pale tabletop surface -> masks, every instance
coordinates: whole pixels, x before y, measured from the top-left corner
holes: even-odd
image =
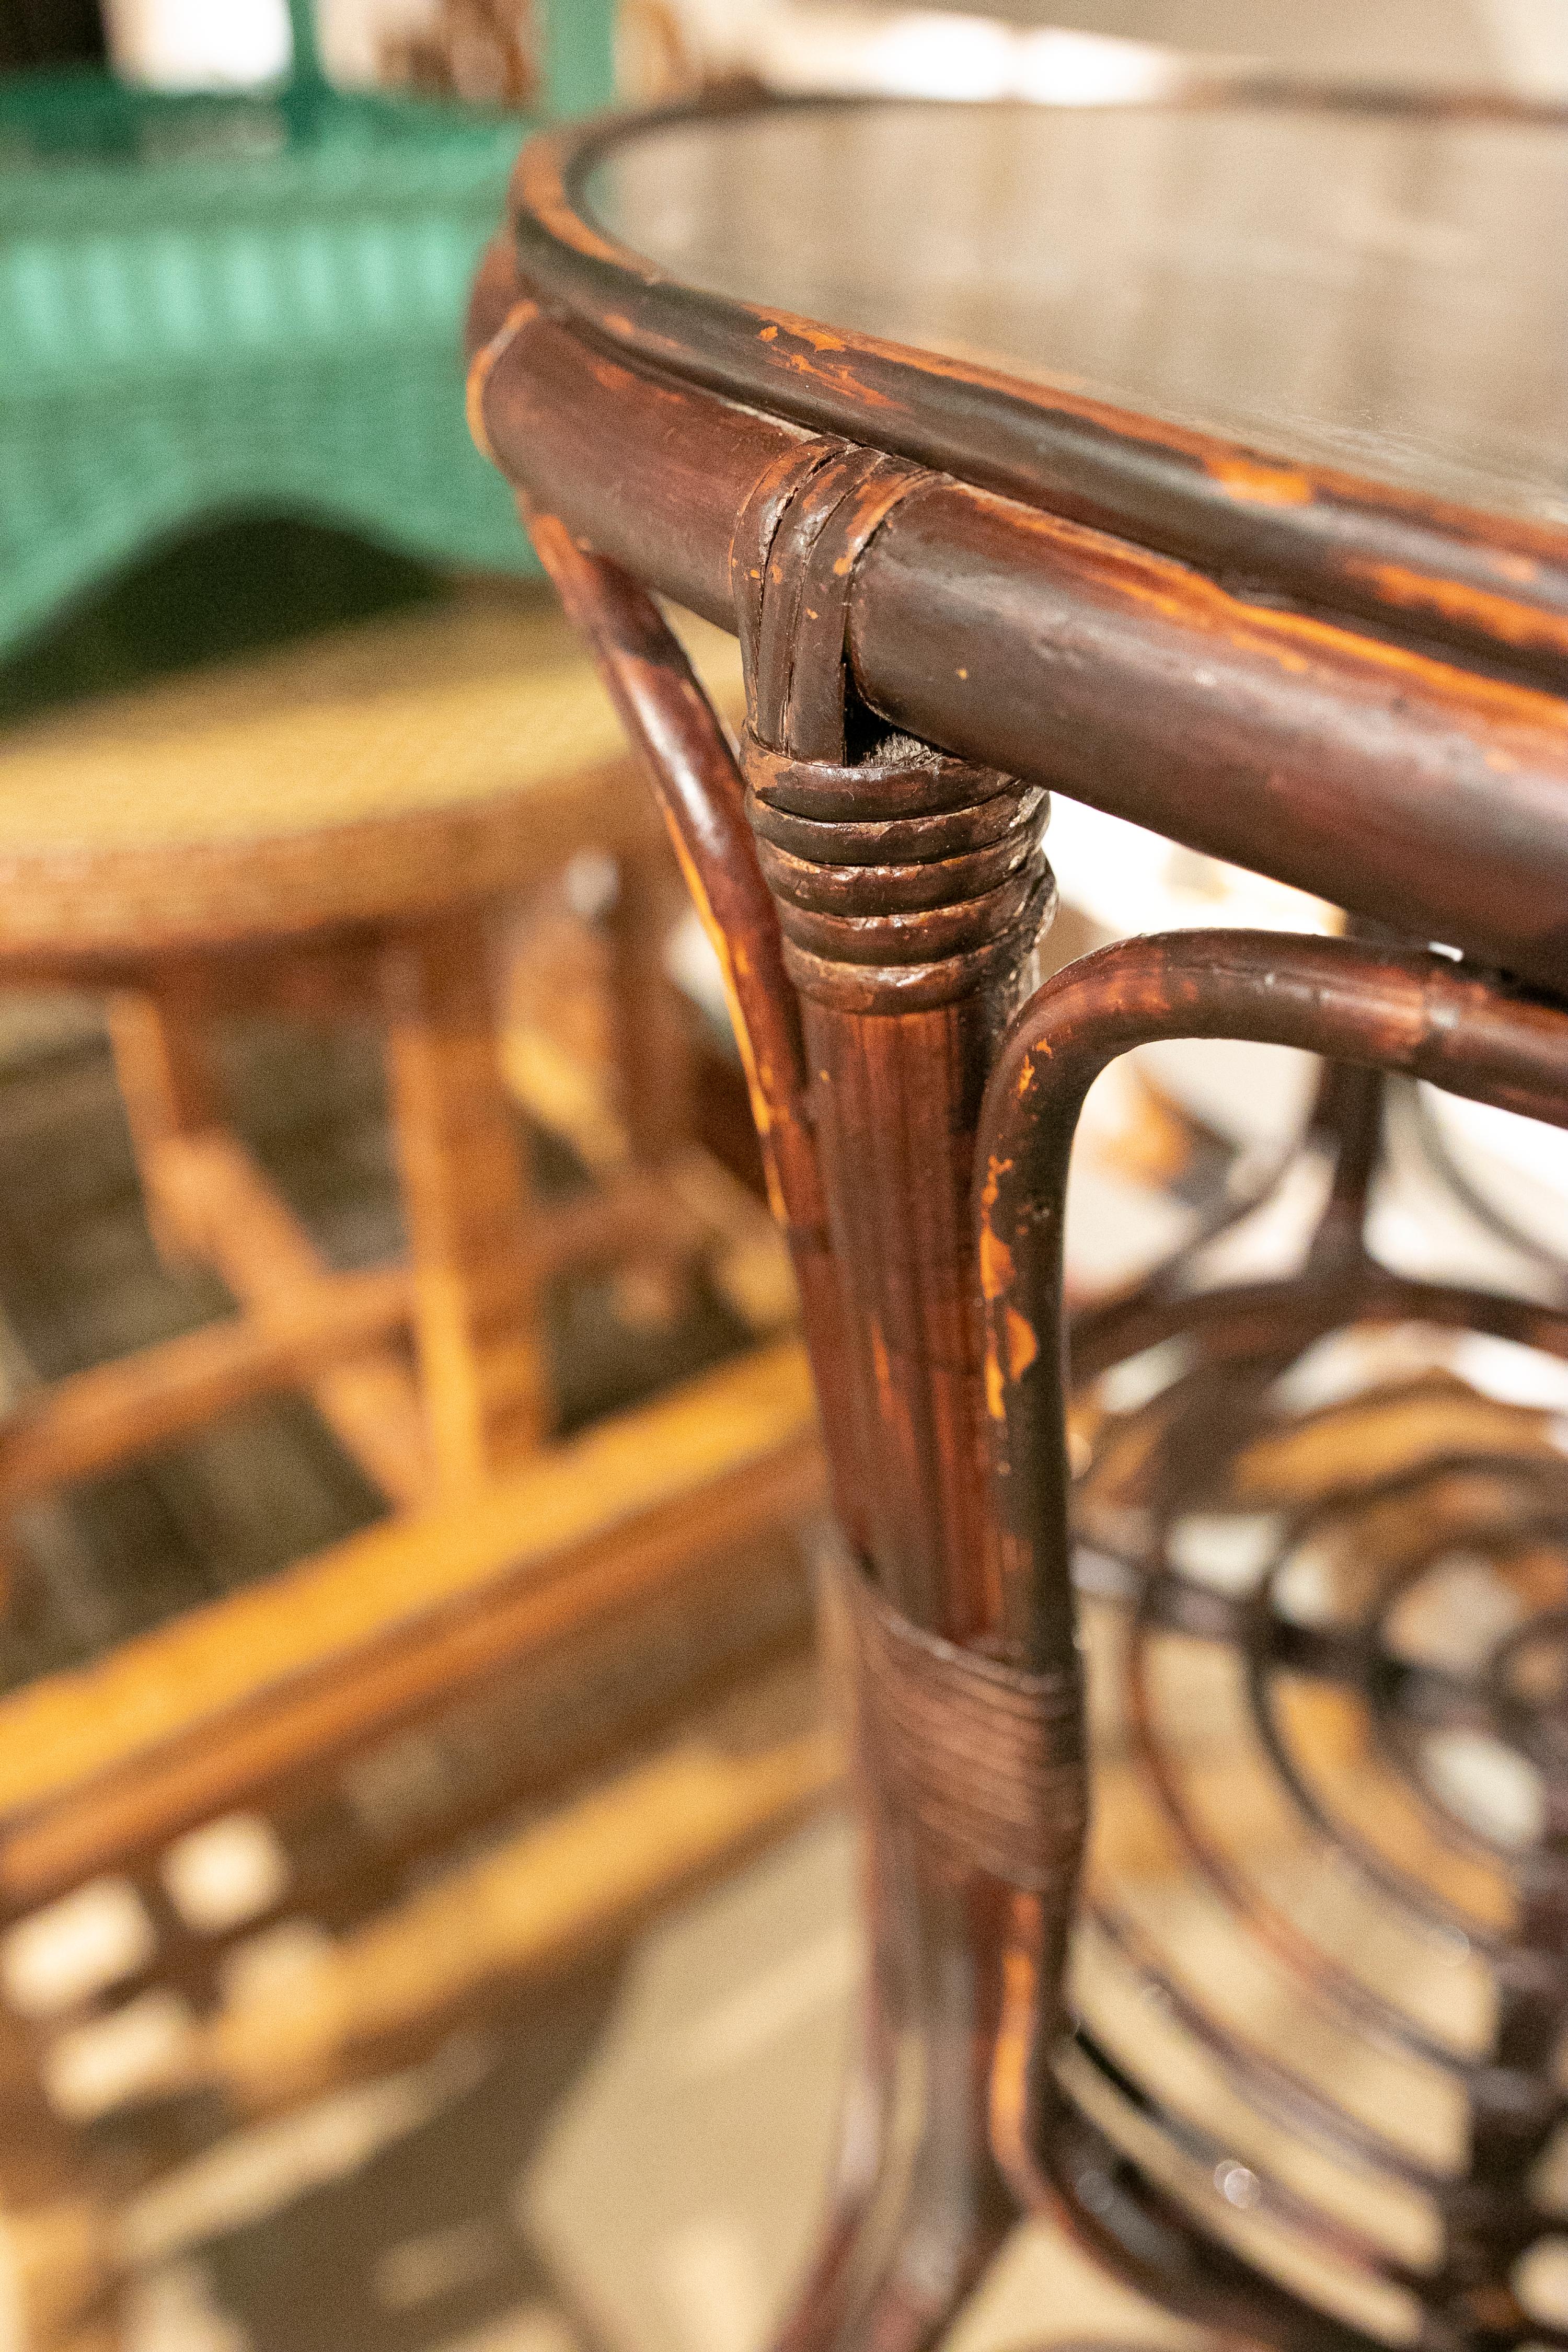
[[[641,129],[597,165],[587,185],[588,209],[610,234],[684,285],[1007,372],[1266,452],[1546,525],[1568,523],[1568,113],[1515,120],[1230,100],[1199,106],[806,105]]]

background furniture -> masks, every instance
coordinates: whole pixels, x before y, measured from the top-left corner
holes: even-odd
[[[556,613],[502,593],[467,598],[74,709],[11,732],[3,783],[8,975],[112,991],[115,1052],[150,1213],[165,1251],[210,1263],[247,1313],[156,1363],[142,1356],[38,1402],[0,1441],[12,1496],[172,1437],[215,1406],[304,1379],[340,1440],[393,1504],[469,1493],[538,1445],[552,1418],[536,1328],[543,1285],[582,1264],[636,1255],[673,1269],[702,1250],[700,1221],[680,1206],[668,1174],[692,1130],[690,1047],[682,1008],[661,961],[671,919],[663,828],[627,788],[612,710]],[[382,1024],[410,1258],[407,1273],[330,1273],[226,1120],[209,1034],[220,1015],[269,1006]],[[493,910],[523,898],[585,852],[608,862],[612,1055],[622,1155],[593,1192],[554,1212],[527,1204],[525,1175],[499,1058],[492,972],[501,959]],[[418,1386],[387,1351],[407,1328],[416,1334]],[[710,675],[723,694],[728,646],[709,640]]]
[[[241,2116],[292,2105],[436,2043],[797,1817],[836,1773],[800,1672],[807,1593],[787,1531],[813,1510],[819,1477],[805,1374],[776,1279],[749,1353],[556,1444],[543,1302],[563,1278],[624,1268],[644,1312],[669,1314],[705,1265],[766,1233],[765,1212],[696,1144],[690,1013],[663,967],[673,897],[663,826],[631,782],[614,714],[564,623],[540,590],[489,589],[37,719],[11,732],[0,789],[8,981],[109,992],[116,1058],[149,1213],[164,1253],[213,1269],[240,1311],[18,1396],[0,1420],[0,1492],[9,1515],[289,1389],[303,1390],[395,1518],[0,1699],[0,2168],[6,2239],[29,2343],[111,2342],[124,2263],[115,2217],[121,2199]],[[218,1047],[226,1024],[265,1009],[301,1024],[359,1021],[382,1034],[408,1261],[334,1266],[230,1119]],[[539,1120],[576,1148],[588,1181],[552,1200],[531,1193],[524,1129],[502,1072],[497,989],[511,909],[584,857],[605,897],[608,1087],[513,1024],[511,1078]],[[784,1675],[769,1736],[735,1746],[717,1702]],[[721,701],[738,687],[730,641],[699,629],[702,666]],[[467,1848],[454,1877],[431,1880],[430,1862],[455,1841]]]
[[[621,28],[623,95],[637,103],[661,102],[742,73],[773,90],[979,98],[1024,97],[1058,103],[1152,94],[1173,51],[1187,60],[1409,87],[1508,89],[1533,99],[1568,93],[1568,66],[1554,0],[1447,0],[1431,7],[1394,0],[1372,16],[1342,0],[1329,0],[1308,18],[1280,10],[1259,11],[1229,0],[999,0],[955,18],[947,11],[900,6],[896,0],[626,0]]]
[[[507,496],[477,458],[460,425],[460,323],[465,289],[518,141],[520,117],[384,92],[338,90],[320,72],[309,0],[294,0],[294,68],[282,89],[253,94],[178,94],[128,88],[93,66],[13,74],[0,79],[0,190],[7,227],[0,285],[0,649],[18,642],[58,607],[147,546],[213,514],[242,509],[297,511],[340,522],[429,559],[506,571],[523,568]],[[611,8],[603,0],[539,10],[538,115],[577,112],[611,98]]]
[[[697,1142],[689,1019],[663,967],[671,902],[668,843],[633,793],[609,707],[542,599],[488,588],[256,657],[37,715],[69,665],[47,648],[24,679],[0,776],[7,982],[104,992],[148,1210],[170,1264],[207,1270],[240,1311],[25,1391],[0,1421],[6,1518],[71,1486],[226,1425],[262,1398],[307,1393],[392,1519],[0,1696],[0,2260],[18,2341],[79,2347],[118,2341],[134,2194],[239,2121],[398,2063],[623,1935],[647,1910],[791,1821],[833,1778],[803,1666],[805,1572],[788,1532],[813,1507],[819,1475],[799,1351],[764,1342],[790,1310],[753,1202]],[[214,519],[306,514],[445,563],[528,571],[508,499],[463,432],[459,311],[518,135],[518,116],[330,88],[300,5],[288,85],[246,97],[132,91],[98,69],[16,76],[0,85],[6,250],[0,272],[4,648],[133,556]],[[409,1261],[331,1264],[232,1115],[224,1033],[263,1010],[299,1024],[356,1023],[382,1034]],[[711,1276],[735,1288],[753,1353],[558,1444],[542,1311],[550,1286],[591,1267],[656,1323]],[[602,1050],[585,1069],[509,1005],[516,907],[576,862],[601,907]],[[608,98],[610,11],[577,5],[542,11],[533,95],[542,114]],[[206,638],[244,640],[261,543],[235,531],[159,573],[174,600],[235,610]],[[560,1200],[535,1192],[516,1097],[589,1181]],[[740,1691],[770,1727],[737,1741],[724,1710]],[[300,551],[265,541],[271,577]]]
[[[475,298],[472,406],[485,443],[530,501],[534,542],[600,658],[675,824],[748,1031],[754,1097],[799,1275],[847,1559],[874,1958],[826,2243],[782,2339],[795,2347],[935,2342],[1022,2208],[1054,2210],[1104,2260],[1189,2320],[1285,2347],[1553,2341],[1561,2332],[1562,1709],[1564,1530],[1559,1408],[1568,1334],[1556,1306],[1408,1274],[1370,1247],[1388,1072],[1568,1125],[1568,764],[1564,763],[1563,277],[1519,223],[1556,216],[1568,178],[1563,122],[1484,99],[1435,108],[1241,85],[1107,110],[745,105],[535,142]],[[1259,1272],[1254,1220],[1077,1327],[1063,1364],[1059,1255],[1067,1159],[1085,1089],[1131,1045],[1193,1034],[1307,1046],[1328,1065],[1300,1160],[1269,1202],[1276,1260]],[[1039,839],[1052,787],[1346,908],[1345,939],[1196,931],[1124,942],[1027,992],[1053,890]],[[641,583],[737,629],[749,699],[738,767]],[[1100,1827],[1085,1864],[1088,1722]]]

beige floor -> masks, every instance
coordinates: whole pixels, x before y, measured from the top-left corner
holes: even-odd
[[[522,2192],[528,2227],[620,2352],[754,2352],[763,2346],[810,2247],[861,1956],[852,1909],[852,1835],[838,1818],[820,1822],[734,1883],[671,1922],[638,1952],[602,2054],[567,2102]],[[1021,2228],[952,2341],[952,2352],[1002,2352],[1002,2347],[1133,2334],[1148,2344],[1181,2342],[1183,2334],[1137,2299],[1105,2283],[1052,2231]]]
[[[150,2266],[139,2295],[132,2352],[306,2352],[320,2345],[483,2352],[760,2352],[810,2249],[861,1959],[852,1900],[852,1833],[837,1815],[823,1819],[649,1933],[612,1983],[588,1989],[575,2016],[550,2002],[506,2044],[457,2051],[419,2074],[337,2101],[203,2168],[140,2216],[147,2243],[227,2221],[234,2229],[205,2251],[171,2248]],[[1003,2352],[1069,2339],[1176,2346],[1183,2335],[1157,2313],[1105,2282],[1047,2230],[1021,2228],[952,2339],[952,2352]],[[558,2097],[539,2048],[552,2042],[571,2077]],[[451,2332],[441,2322],[455,2307],[468,2315]]]

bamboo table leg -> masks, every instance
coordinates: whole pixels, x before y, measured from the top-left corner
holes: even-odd
[[[177,1215],[163,1197],[162,1160],[167,1144],[221,1129],[224,1124],[221,1094],[205,1036],[195,1020],[149,993],[124,991],[110,999],[108,1020],[118,1079],[154,1240],[162,1258],[172,1265],[191,1262],[195,1254]]]
[[[904,745],[853,759],[844,673],[845,604],[859,551],[911,478],[885,462],[812,444],[760,486],[735,544],[737,599],[751,693],[746,808],[762,850],[746,837],[732,761],[671,639],[626,581],[587,558],[548,519],[535,518],[535,537],[644,748],[731,982],[765,1149],[795,1255],[840,1512],[852,1546],[890,1600],[940,1636],[982,1637],[998,1611],[979,1443],[983,1403],[967,1188],[985,1071],[1052,903],[1039,842],[1045,795]],[[838,2190],[828,2242],[786,2337],[795,2352],[910,2352],[934,2340],[999,2243],[1016,2209],[989,2148],[987,2053],[1001,1990],[968,1965],[974,1948],[998,1948],[1009,1894],[916,1843],[884,1786],[875,1736],[860,1745],[876,1957],[860,2075],[846,2115]]]
[[[418,1400],[405,1363],[387,1346],[357,1340],[353,1283],[343,1287],[297,1217],[228,1125],[203,1026],[175,998],[126,991],[110,1001],[110,1025],[117,1071],[154,1237],[165,1256],[209,1265],[258,1321],[315,1310],[328,1326],[341,1306],[343,1343],[341,1352],[314,1370],[308,1383],[316,1406],[348,1451],[392,1502],[407,1505],[427,1494],[427,1451]]]
[[[471,911],[410,930],[385,949],[383,968],[389,1028],[388,1062],[399,1169],[416,1286],[416,1328],[439,1487],[450,1496],[477,1490],[488,1475],[533,1449],[546,1432],[549,1410],[533,1269],[529,1263],[527,1184],[514,1115],[502,1084],[487,959]]]

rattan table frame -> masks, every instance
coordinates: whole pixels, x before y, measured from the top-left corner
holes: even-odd
[[[1067,1155],[1086,1087],[1116,1054],[1161,1036],[1244,1037],[1308,1046],[1330,1065],[1315,1127],[1338,1155],[1330,1203],[1300,1279],[1187,1297],[1169,1276],[1074,1331],[1074,1382],[1179,1332],[1234,1399],[1347,1318],[1417,1316],[1568,1352],[1568,1324],[1552,1310],[1393,1278],[1363,1240],[1381,1078],[1393,1071],[1568,1125],[1568,532],[1435,503],[678,284],[605,235],[584,201],[587,174],[639,125],[608,121],[531,143],[470,312],[472,428],[519,492],[540,555],[590,642],[658,793],[729,983],[777,1211],[793,1244],[841,1526],[875,1962],[829,2231],[784,2340],[795,2352],[932,2342],[1023,2208],[1046,2205],[1121,2272],[1211,2327],[1285,2346],[1362,2346],[1368,2327],[1269,2273],[1073,2095],[1073,2063],[1116,2072],[1069,2014],[1063,1969],[1080,1892],[1087,1778],[1072,1591],[1060,1252]],[[1262,2202],[1327,2256],[1401,2295],[1424,2343],[1568,2341],[1519,2298],[1520,2263],[1548,2225],[1531,2182],[1563,2105],[1549,2067],[1568,2007],[1556,1797],[1495,1960],[1499,1995],[1491,2047],[1461,2066],[1469,2156],[1453,2177],[1420,2174],[1442,2229],[1434,2263],[1402,2266],[1274,2180]],[[1052,788],[1333,901],[1356,919],[1341,940],[1193,932],[1112,947],[1030,992],[1055,890],[1040,841]],[[652,593],[738,631],[747,662],[749,722],[738,751],[705,705]],[[1225,2049],[1248,2087],[1310,2140],[1385,2164],[1391,2153],[1253,2052]],[[1226,2155],[1150,2092],[1117,2079],[1118,2093],[1202,2168]],[[1285,1638],[1262,1606],[1210,1615],[1251,1656]],[[1140,1623],[1198,1604],[1162,1569],[1142,1574]],[[1563,1761],[1540,1725],[1509,1719],[1555,1792]]]

